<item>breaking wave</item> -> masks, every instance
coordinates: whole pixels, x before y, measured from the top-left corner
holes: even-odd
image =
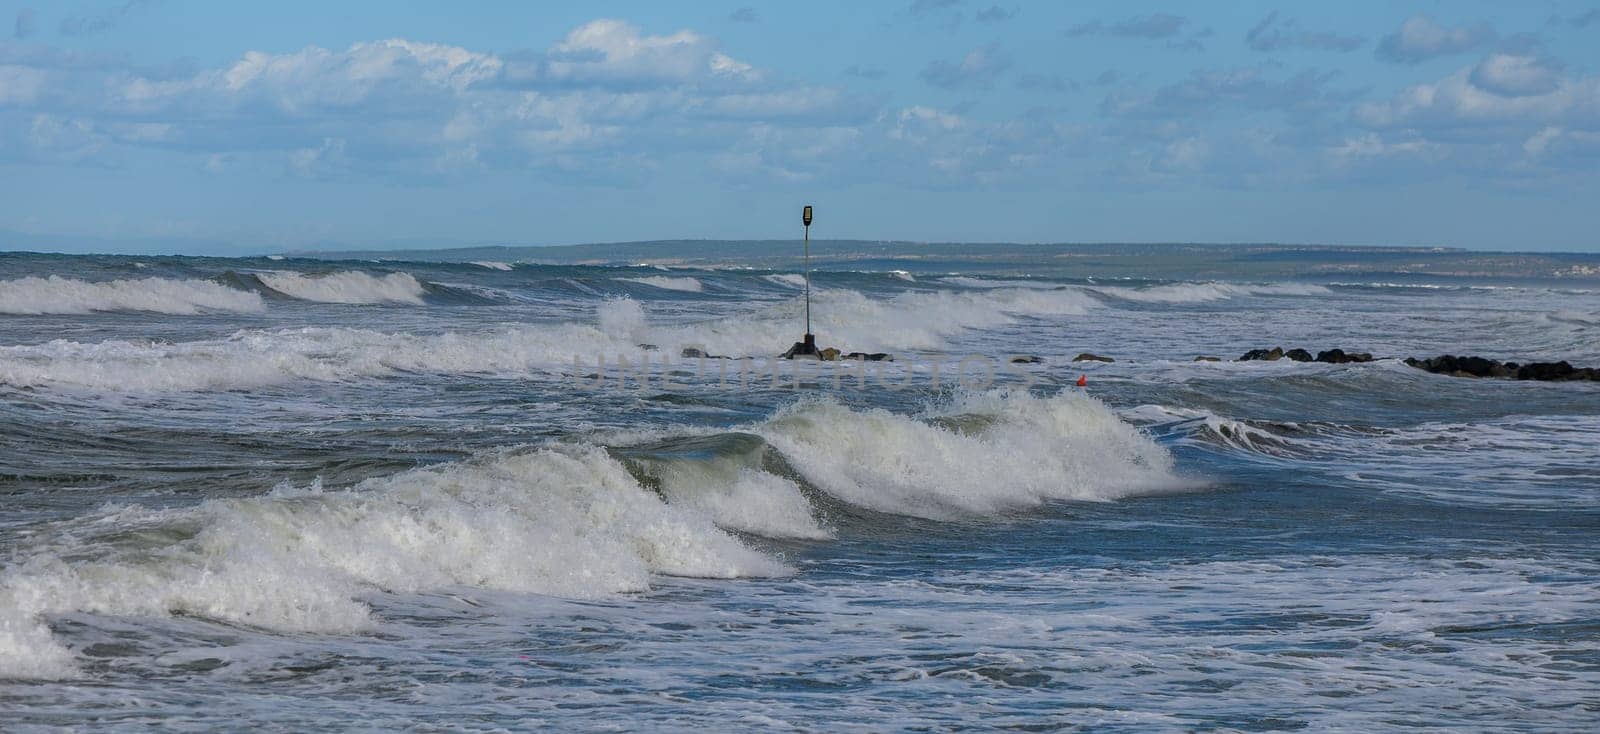
[[[73,611],[115,615],[158,616],[184,614],[278,631],[346,633],[368,629],[376,621],[361,596],[372,591],[411,592],[466,586],[586,599],[649,589],[652,574],[718,578],[782,575],[788,568],[720,530],[701,514],[671,505],[641,486],[619,462],[595,448],[545,449],[429,468],[365,481],[345,491],[284,487],[262,497],[209,501],[196,507],[173,510],[111,508],[67,527],[43,551],[5,572],[0,588],[0,676],[47,678],[70,676],[75,671],[70,653],[53,640],[41,617]]]
[[[621,278],[620,280],[637,283],[661,289],[684,292],[702,292],[704,287],[698,279],[691,277],[646,276],[634,278]]]
[[[257,273],[255,277],[267,288],[296,299],[325,303],[350,304],[382,304],[386,303],[420,305],[424,303],[425,286],[409,273],[399,272],[378,276],[358,271],[346,271],[317,275],[309,275],[291,271]]]
[[[139,311],[184,315],[214,312],[244,313],[264,311],[263,299],[257,293],[235,289],[206,280],[178,280],[163,278],[151,278],[90,282],[52,275],[47,277],[28,277],[0,282],[0,314],[83,314],[112,311]]]
[[[38,345],[0,346],[0,384],[19,386],[58,386],[116,391],[171,391],[245,388],[301,380],[328,381],[387,376],[395,373],[524,375],[539,370],[566,375],[576,359],[588,363],[622,354],[636,354],[640,344],[652,344],[670,356],[691,345],[720,355],[766,357],[778,350],[772,335],[791,328],[804,309],[799,300],[786,301],[749,314],[691,323],[653,323],[637,300],[619,299],[600,303],[596,322],[506,326],[480,332],[431,334],[389,333],[366,329],[318,327],[273,330],[245,329],[227,338],[172,343],[137,340],[110,340],[96,343],[56,340]],[[1093,298],[1078,292],[1001,289],[979,292],[907,292],[888,299],[871,299],[855,291],[831,290],[815,292],[817,333],[846,350],[875,351],[942,348],[960,332],[1012,323],[1019,317],[1077,315],[1097,306]]]
[[[474,261],[470,263],[487,269],[502,271],[509,271],[513,270],[513,265],[504,262],[494,261]]]
[[[807,400],[787,409],[754,430],[780,451],[807,481],[840,500],[872,510],[941,520],[966,513],[984,515],[1032,507],[1049,500],[1110,500],[1143,493],[1175,490],[1187,485],[1174,474],[1172,458],[1161,446],[1095,399],[1070,392],[1043,399],[1022,393],[996,391],[965,396],[914,419],[879,409],[855,411],[828,400]]]
[[[370,629],[379,623],[363,597],[375,592],[415,593],[461,586],[591,599],[649,589],[655,575],[730,579],[784,575],[789,568],[728,532],[735,531],[782,538],[829,539],[810,491],[868,510],[936,519],[1003,513],[1054,499],[1105,500],[1180,487],[1167,452],[1092,398],[1069,393],[1047,398],[993,391],[967,396],[918,416],[852,409],[826,399],[805,400],[739,432],[662,439],[613,449],[571,444],[509,450],[368,480],[342,490],[282,485],[268,494],[167,510],[116,506],[50,526],[32,555],[6,568],[0,583],[0,677],[58,678],[76,675],[74,655],[51,636],[48,617],[72,612],[153,617],[180,614],[275,631],[344,634]]]

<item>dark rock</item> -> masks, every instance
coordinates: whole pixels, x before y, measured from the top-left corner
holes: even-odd
[[[850,360],[871,361],[894,361],[892,355],[885,353],[874,353],[852,352],[844,356],[844,359]]]
[[[645,351],[657,351],[658,347],[655,345],[646,343],[642,343],[637,345],[640,348]]]
[[[1275,347],[1270,350],[1264,349],[1255,349],[1247,352],[1239,358],[1239,361],[1275,361],[1281,359],[1284,355],[1284,350],[1280,347]]]
[[[1308,362],[1313,361],[1313,357],[1307,350],[1296,348],[1284,352],[1284,356],[1294,361],[1301,362]]]
[[[1073,358],[1072,362],[1080,362],[1091,361],[1107,363],[1111,363],[1115,361],[1113,358],[1103,356],[1092,353],[1085,352],[1079,354]]]
[[[840,354],[840,349],[829,347],[819,351],[818,356],[823,361],[838,361]]]
[[[1196,362],[1221,362],[1220,358],[1212,356],[1196,356],[1193,361]]]
[[[1374,359],[1370,353],[1348,353],[1341,349],[1336,348],[1319,352],[1315,358],[1317,362],[1337,364],[1370,362]]]
[[[1457,369],[1471,376],[1478,377],[1494,376],[1494,368],[1501,363],[1484,358],[1483,357],[1462,357],[1457,360]]]
[[[1492,377],[1539,381],[1591,381],[1600,380],[1600,368],[1576,368],[1567,362],[1519,364],[1515,362],[1502,362],[1474,356],[1457,357],[1452,355],[1443,355],[1427,359],[1406,358],[1404,364],[1433,373],[1465,377]]]
[[[1561,361],[1554,363],[1532,363],[1519,367],[1515,374],[1516,379],[1523,380],[1529,380],[1548,381],[1569,379],[1576,371],[1567,361]]]
[[[1029,355],[1019,355],[1011,358],[1009,362],[1019,364],[1036,364],[1044,362],[1041,357]]]

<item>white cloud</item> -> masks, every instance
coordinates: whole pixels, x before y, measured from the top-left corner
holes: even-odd
[[[1514,97],[1549,94],[1557,89],[1559,70],[1552,65],[1530,56],[1513,55],[1497,53],[1487,57],[1475,67],[1470,76],[1470,80],[1475,87],[1503,96]]]
[[[22,106],[34,103],[47,83],[46,73],[39,69],[15,65],[0,65],[0,106]]]
[[[787,82],[721,51],[713,39],[688,30],[652,35],[621,21],[597,20],[578,27],[543,52],[505,56],[455,46],[396,39],[359,43],[338,51],[313,46],[282,54],[251,51],[224,65],[163,75],[137,71],[123,60],[90,58],[45,49],[0,44],[0,112],[49,113],[52,119],[82,119],[100,138],[85,154],[108,153],[118,146],[152,146],[205,156],[193,165],[214,170],[210,156],[258,153],[281,156],[285,170],[304,176],[326,176],[344,170],[431,175],[494,166],[576,171],[591,159],[602,169],[685,152],[708,156],[732,144],[746,125],[808,128],[868,124],[875,106],[836,88]],[[39,139],[18,133],[0,137],[0,148],[37,147]]]
[[[1600,124],[1600,77],[1555,78],[1534,65],[1503,57],[1492,57],[1483,64],[1462,69],[1438,82],[1414,85],[1400,92],[1387,101],[1357,105],[1352,115],[1359,124],[1374,128],[1417,128],[1424,131],[1496,124],[1540,126],[1566,121],[1586,125]]]
[[[1377,58],[1396,63],[1416,64],[1433,58],[1464,53],[1480,48],[1493,40],[1496,34],[1486,24],[1452,27],[1440,25],[1427,15],[1420,14],[1407,19],[1397,31],[1382,38],[1376,50]]]

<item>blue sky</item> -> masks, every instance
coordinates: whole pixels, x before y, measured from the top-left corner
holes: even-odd
[[[892,2],[720,3],[340,2],[217,3],[181,0],[0,0],[0,248],[245,253],[314,247],[545,244],[649,239],[792,237],[799,204],[817,205],[816,237],[1019,242],[1156,241],[1423,244],[1495,249],[1600,250],[1600,2],[1143,3],[910,0]]]

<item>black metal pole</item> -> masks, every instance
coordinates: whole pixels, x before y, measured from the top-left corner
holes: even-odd
[[[806,325],[805,332],[808,342],[812,341],[809,277],[809,224],[805,225],[804,246],[805,297],[805,315]]]

